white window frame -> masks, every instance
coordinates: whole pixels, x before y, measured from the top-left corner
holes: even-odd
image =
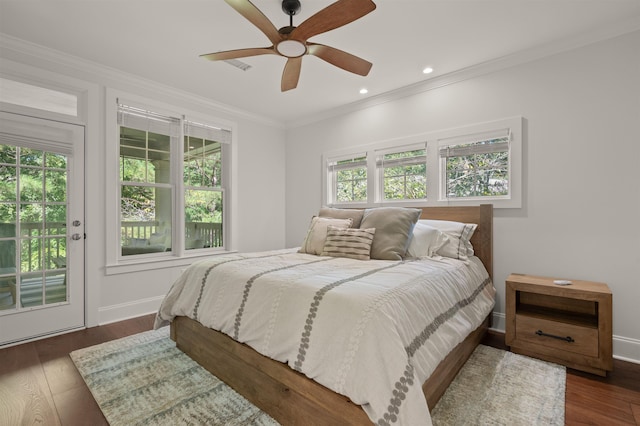
[[[191,264],[195,258],[236,251],[236,225],[232,223],[233,213],[236,205],[237,167],[237,124],[217,117],[213,114],[208,115],[188,109],[113,89],[108,89],[105,97],[106,127],[106,180],[113,184],[107,184],[105,189],[107,210],[106,239],[106,271],[107,275],[157,269],[160,262],[163,268]],[[159,114],[180,119],[179,148],[184,142],[184,122],[189,121],[213,126],[231,131],[231,140],[223,158],[223,200],[224,206],[223,217],[224,248],[186,250],[184,242],[185,229],[184,222],[184,180],[181,166],[172,167],[175,196],[172,205],[172,252],[125,256],[121,255],[120,231],[119,138],[119,127],[117,118],[118,102],[131,106],[152,111]],[[183,161],[183,151],[180,147],[171,158],[174,164],[181,165]]]
[[[448,205],[476,205],[484,203],[491,203],[496,208],[521,208],[522,198],[522,116],[498,120],[451,129],[432,134],[429,139],[435,151],[432,160],[438,161],[438,202]],[[508,136],[508,194],[497,196],[458,197],[446,197],[446,159],[440,157],[440,150],[451,146],[491,139],[497,136]]]
[[[413,203],[418,202],[425,202],[428,198],[410,199],[406,198],[402,199],[386,200],[384,187],[385,183],[384,168],[384,161],[383,159],[385,155],[420,150],[424,150],[428,159],[426,142],[421,142],[421,143],[409,145],[403,145],[391,148],[378,149],[374,151],[375,153],[375,166],[376,180],[377,184],[375,188],[375,200],[381,204],[398,203],[398,202],[403,203],[409,202]],[[402,164],[415,161],[413,158],[409,157],[398,161],[398,162]],[[425,161],[427,172],[425,176],[428,188],[428,161]]]
[[[327,158],[325,163],[325,170],[326,174],[325,179],[328,179],[326,183],[326,187],[329,192],[328,197],[333,200],[335,200],[337,196],[336,191],[337,182],[336,175],[336,167],[333,166],[338,162],[364,157],[365,165],[367,169],[367,187],[369,186],[370,174],[367,151],[363,152],[356,152],[346,155],[340,156],[340,155]],[[364,201],[343,202],[339,204],[347,206],[352,206],[367,205],[368,200]]]
[[[378,166],[377,159],[380,155],[391,153],[408,151],[427,148],[427,182],[430,182],[429,175],[429,155],[426,135],[414,135],[408,137],[384,141],[363,146],[325,153],[322,157],[322,181],[323,185],[322,192],[322,205],[343,208],[363,208],[377,206],[398,206],[425,205],[427,199],[384,200],[384,189],[382,171]],[[328,166],[333,162],[366,155],[367,167],[367,202],[339,203],[335,201],[335,184],[333,176]]]
[[[322,157],[322,205],[341,208],[362,208],[380,206],[420,206],[475,205],[490,203],[496,208],[522,208],[522,193],[523,171],[522,165],[523,125],[524,118],[519,116],[416,135],[325,153]],[[445,187],[446,171],[438,151],[448,144],[454,144],[473,136],[491,134],[502,129],[510,134],[509,147],[509,194],[505,196],[496,196],[460,198],[445,198],[443,189]],[[384,200],[384,191],[382,170],[377,167],[377,158],[383,153],[399,152],[424,148],[426,143],[427,185],[427,198],[416,200],[405,199],[401,200]],[[335,201],[333,176],[328,166],[333,162],[366,154],[367,162],[367,202],[339,203]]]

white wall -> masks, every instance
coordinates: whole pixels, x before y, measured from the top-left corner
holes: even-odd
[[[516,272],[606,282],[613,292],[614,320],[614,355],[640,362],[640,251],[638,247],[640,239],[640,178],[638,174],[640,157],[640,31],[516,66],[291,129],[287,133],[286,245],[292,247],[301,243],[311,216],[317,212],[321,202],[321,154],[326,151],[519,115],[525,117],[523,161],[524,165],[523,207],[519,209],[496,209],[494,223],[494,282],[499,294],[495,314],[497,328],[504,328],[504,282],[509,273]]]
[[[111,88],[233,122],[237,123],[237,179],[236,208],[233,214],[236,248],[242,251],[257,251],[284,247],[285,130],[283,126],[232,108],[106,68],[13,39],[0,39],[1,71],[42,82],[68,78],[85,82],[95,88],[86,108],[87,137],[86,144],[86,239],[87,317],[89,326],[115,321],[156,311],[163,297],[184,266],[164,267],[160,265],[149,271],[106,275],[105,225],[110,218],[104,211],[117,200],[106,200],[105,187],[116,182],[105,182],[105,150],[108,144],[117,144],[118,140],[105,140],[105,89]]]

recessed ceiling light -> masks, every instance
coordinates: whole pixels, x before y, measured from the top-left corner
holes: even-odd
[[[423,73],[425,74],[429,74],[433,72],[434,71],[432,67],[427,67],[423,69]]]
[[[364,88],[360,89],[359,93],[362,94],[366,94],[368,93],[368,89]]]

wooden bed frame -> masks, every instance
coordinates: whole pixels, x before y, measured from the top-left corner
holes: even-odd
[[[297,424],[314,425],[363,425],[372,423],[361,407],[353,403],[346,397],[334,392],[290,368],[285,364],[263,356],[247,345],[239,343],[222,333],[205,327],[197,322],[186,317],[177,317],[171,324],[171,337],[182,351],[283,425]],[[421,218],[456,221],[479,224],[471,240],[476,256],[481,260],[492,278],[492,237],[493,209],[492,204],[468,207],[424,207]],[[435,405],[483,337],[490,325],[490,313],[486,320],[447,356],[423,385],[423,392],[431,410]]]

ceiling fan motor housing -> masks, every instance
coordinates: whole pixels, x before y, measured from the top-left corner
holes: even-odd
[[[301,4],[299,0],[283,0],[282,3],[282,9],[287,15],[292,16],[297,14],[301,9]]]

